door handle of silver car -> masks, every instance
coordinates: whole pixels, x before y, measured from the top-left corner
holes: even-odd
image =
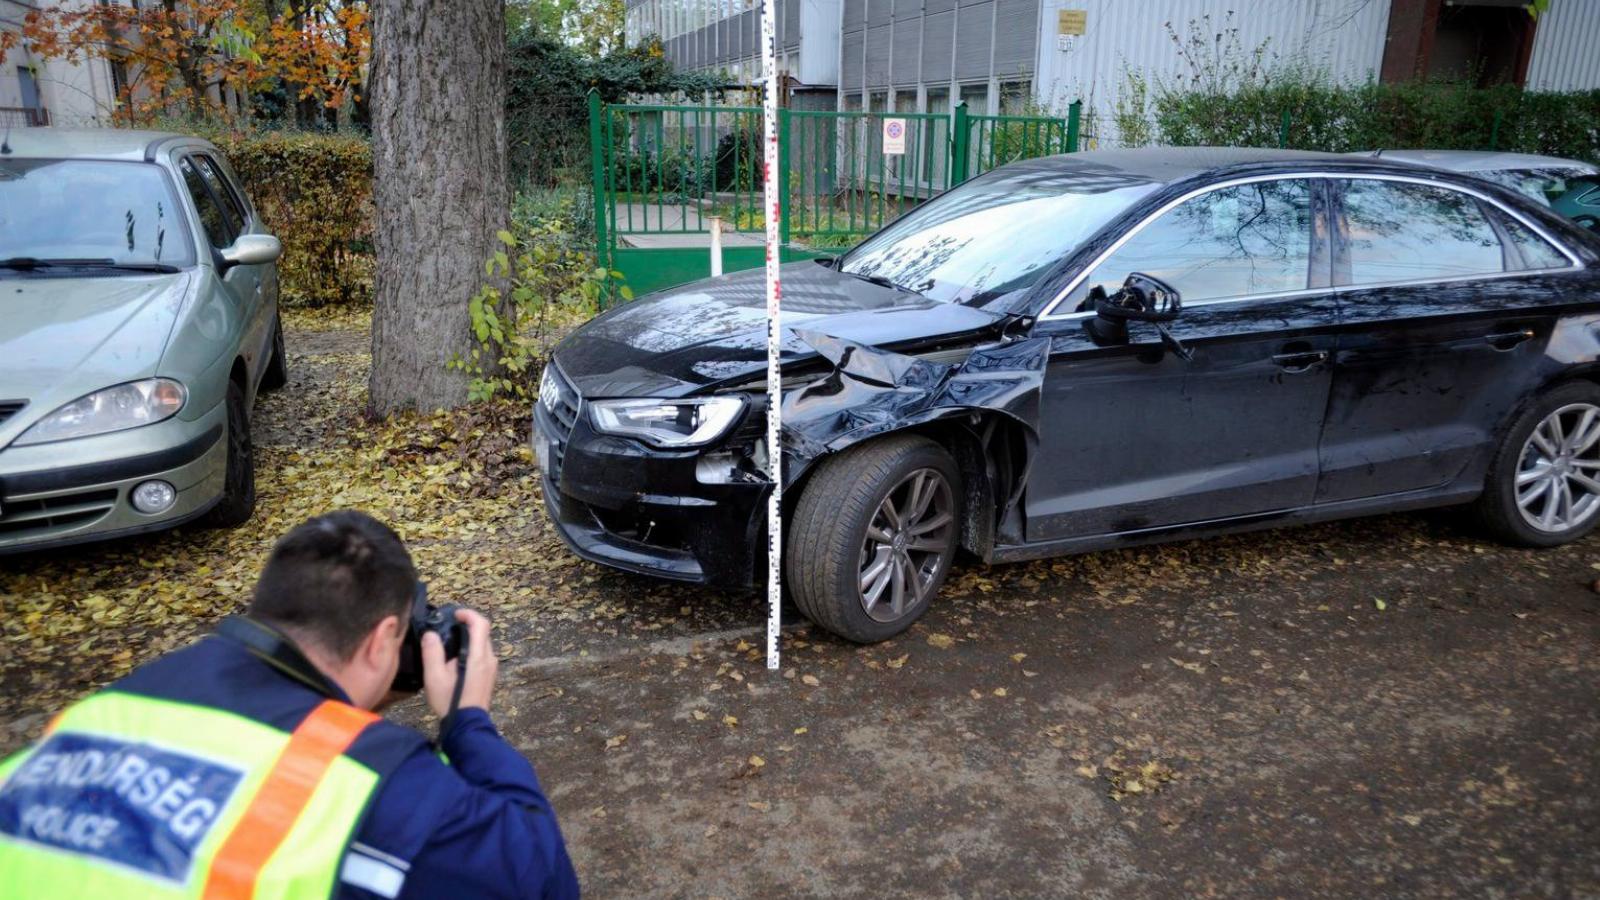
[[[1534,330],[1530,328],[1525,328],[1520,330],[1489,334],[1484,339],[1492,348],[1502,351],[1508,351],[1535,336]]]
[[[1327,361],[1329,355],[1327,351],[1301,351],[1277,354],[1272,357],[1273,362],[1286,372],[1292,374],[1305,372]]]

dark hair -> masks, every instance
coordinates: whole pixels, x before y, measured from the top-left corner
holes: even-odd
[[[291,530],[277,542],[256,584],[249,612],[251,617],[289,633],[298,640],[310,640],[342,660],[348,660],[371,630],[388,615],[399,615],[404,621],[414,595],[417,573],[405,545],[391,529],[362,511],[338,511],[311,519]]]

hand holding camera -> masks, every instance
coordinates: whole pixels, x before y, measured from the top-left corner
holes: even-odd
[[[498,664],[490,639],[491,624],[487,618],[475,611],[459,607],[449,607],[453,612],[456,628],[465,627],[466,641],[463,649],[466,660],[464,668],[457,665],[439,631],[431,630],[422,635],[421,650],[425,698],[430,708],[442,718],[452,711],[452,699],[458,695],[457,680],[464,678],[455,707],[459,709],[472,708],[489,709],[497,675]]]

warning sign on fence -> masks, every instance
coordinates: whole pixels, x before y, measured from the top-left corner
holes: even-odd
[[[905,154],[906,134],[906,120],[902,118],[886,118],[883,122],[883,133],[882,137],[883,153],[887,155],[901,155]]]

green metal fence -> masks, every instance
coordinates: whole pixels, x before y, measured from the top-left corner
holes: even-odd
[[[590,92],[589,111],[596,229],[601,263],[622,272],[636,295],[709,275],[709,236],[713,217],[720,218],[725,236],[724,267],[728,271],[760,265],[764,257],[758,238],[765,230],[760,107],[604,104]],[[971,177],[1012,161],[1077,150],[1080,103],[1073,103],[1066,118],[969,115],[964,103],[949,114],[780,109],[778,171],[784,174],[779,226],[785,260],[835,253],[855,243],[931,197]],[[885,119],[899,119],[903,125],[903,153],[885,152]]]

